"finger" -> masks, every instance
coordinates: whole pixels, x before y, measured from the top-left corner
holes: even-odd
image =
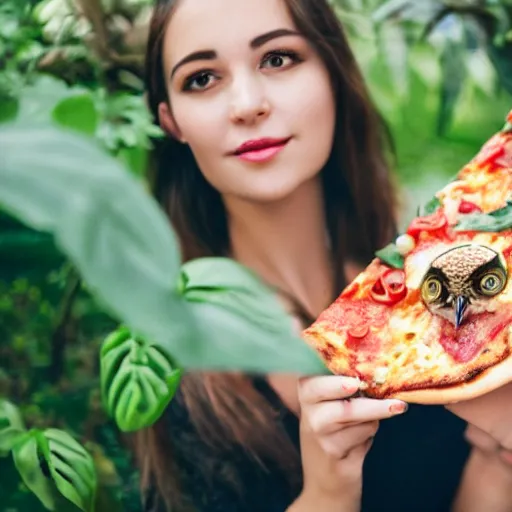
[[[508,466],[512,466],[512,451],[510,450],[502,449],[499,454],[502,461]]]
[[[326,376],[304,377],[299,380],[299,386],[298,390],[301,403],[306,404],[313,404],[324,401],[334,400],[347,398],[351,396],[359,389],[361,382],[359,379],[333,375]]]
[[[392,399],[388,400],[380,400],[364,398],[357,398],[348,400],[337,400],[322,402],[304,408],[304,418],[309,424],[311,429],[318,434],[324,434],[332,432],[340,428],[340,426],[348,426],[348,424],[369,422],[389,418],[404,413],[407,409],[407,404],[401,401]]]
[[[491,436],[485,432],[471,424],[466,428],[464,435],[467,441],[472,445],[484,452],[492,452],[496,451],[499,447],[499,443]]]
[[[326,453],[339,460],[347,458],[352,451],[357,447],[366,443],[375,436],[378,429],[379,423],[375,421],[345,428],[319,438],[319,442],[322,448]]]

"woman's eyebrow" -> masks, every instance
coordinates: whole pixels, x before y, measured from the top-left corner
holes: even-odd
[[[270,40],[280,37],[293,35],[296,36],[302,35],[296,31],[284,28],[279,28],[255,37],[250,43],[250,47],[255,50]],[[199,60],[213,60],[217,58],[217,52],[213,50],[201,50],[192,53],[180,60],[173,68],[170,75],[171,79],[179,68],[185,64]]]
[[[258,48],[267,42],[273,39],[280,37],[293,35],[296,36],[302,35],[296,31],[284,28],[280,28],[266,33],[256,37],[250,42],[250,46],[253,50]]]
[[[173,68],[171,72],[170,78],[172,79],[178,69],[182,66],[190,62],[201,60],[213,60],[217,58],[217,53],[213,50],[200,50],[202,51],[197,51],[190,54],[185,57],[178,62]]]

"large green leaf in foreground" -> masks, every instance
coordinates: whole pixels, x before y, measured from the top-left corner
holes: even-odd
[[[131,326],[148,331],[152,337],[163,339],[169,335],[169,318],[181,318],[173,331],[179,336],[184,336],[188,329],[189,316],[181,300],[174,291],[179,272],[180,263],[176,240],[163,215],[138,182],[129,176],[119,164],[94,143],[75,134],[63,132],[51,127],[28,128],[17,125],[0,129],[0,204],[30,227],[52,233],[60,247],[75,264],[88,284],[118,317],[130,319]]]
[[[180,291],[189,304],[202,338],[207,339],[220,354],[226,354],[225,360],[211,361],[211,367],[220,370],[233,362],[235,367],[272,372],[277,372],[284,369],[325,373],[325,367],[299,337],[294,335],[291,317],[285,313],[275,294],[262,284],[255,274],[233,260],[225,258],[202,258],[182,265],[180,284]],[[195,356],[199,361],[208,356],[204,350],[208,345],[194,344]],[[234,333],[228,337],[225,333]]]
[[[176,238],[164,214],[140,184],[118,162],[89,140],[77,134],[64,132],[52,127],[35,127],[16,125],[3,125],[0,131],[0,205],[31,227],[53,234],[59,247],[72,260],[91,289],[117,317],[134,331],[159,344],[185,369],[210,369],[264,372],[291,371],[313,373],[326,370],[317,355],[291,331],[289,319],[271,293],[252,275],[235,263],[222,259],[207,259],[186,265],[182,271]]]

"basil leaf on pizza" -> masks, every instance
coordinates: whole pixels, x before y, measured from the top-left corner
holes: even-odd
[[[508,201],[507,205],[494,211],[487,213],[478,212],[463,216],[455,228],[458,231],[475,231],[500,232],[505,230],[512,229],[512,201]]]
[[[423,215],[427,215],[432,214],[441,206],[441,203],[439,199],[435,196],[427,203],[426,203],[423,209]]]
[[[399,251],[396,244],[392,243],[380,250],[375,253],[376,255],[381,261],[394,268],[403,268],[404,262],[403,255]]]
[[[399,398],[410,402],[445,404],[480,396],[512,380],[512,132],[503,131],[489,139],[474,158],[424,207],[395,241],[376,253],[375,258],[303,334],[304,340],[317,350],[332,373],[360,378],[363,394],[377,398]]]

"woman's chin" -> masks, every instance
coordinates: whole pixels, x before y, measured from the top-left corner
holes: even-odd
[[[292,180],[279,180],[269,177],[264,181],[258,179],[259,183],[253,183],[245,188],[244,191],[241,187],[238,191],[233,191],[232,195],[242,200],[259,204],[277,204],[286,201],[304,189],[304,185],[312,179],[302,181]]]

